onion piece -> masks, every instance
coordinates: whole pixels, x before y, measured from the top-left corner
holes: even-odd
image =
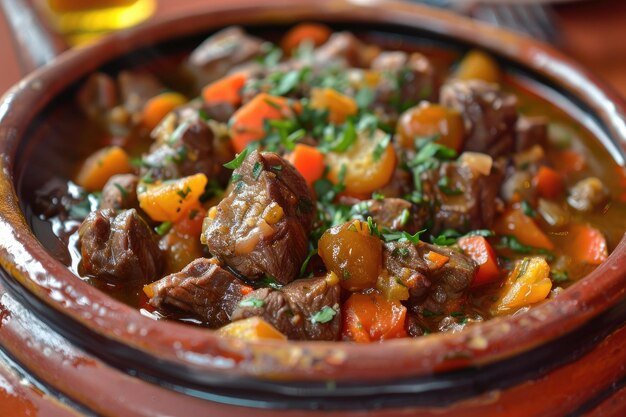
[[[490,174],[493,163],[493,158],[489,155],[483,153],[475,152],[468,152],[470,151],[461,153],[459,159],[460,163],[468,167],[473,171],[480,174],[487,176]]]

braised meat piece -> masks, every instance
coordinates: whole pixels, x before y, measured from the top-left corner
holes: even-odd
[[[290,339],[297,340],[338,340],[341,326],[340,299],[340,287],[336,276],[331,274],[326,277],[317,277],[305,279],[299,279],[279,289],[263,288],[254,291],[245,296],[239,304],[238,308],[233,312],[232,319],[237,320],[255,316],[261,317],[270,323]]]
[[[230,143],[227,139],[215,133],[213,127],[199,117],[198,109],[192,108],[183,108],[167,116],[151,134],[155,140],[148,154],[144,156],[141,171],[141,175],[163,180],[179,178],[203,172],[208,178],[216,178],[222,184],[227,183],[229,172],[222,165],[232,159],[233,153]]]
[[[428,59],[420,53],[409,54],[403,51],[381,52],[372,62],[372,69],[381,73],[382,77],[375,91],[376,98],[375,102],[380,103],[390,104],[392,108],[384,110],[398,112],[415,105],[423,100],[435,101],[438,87],[434,68]]]
[[[162,257],[155,235],[150,228],[134,209],[126,210],[118,214],[111,209],[93,211],[84,221],[79,229],[79,240],[82,257],[82,266],[85,272],[96,277],[109,278],[127,281],[148,282],[159,276],[162,265]]]
[[[338,32],[332,34],[326,43],[317,48],[314,52],[311,62],[311,64],[318,68],[327,67],[331,65],[336,65],[342,67],[360,67],[368,59],[364,55],[364,46],[351,32]]]
[[[119,100],[116,81],[108,75],[103,73],[94,73],[87,79],[77,95],[77,100],[80,107],[87,115],[93,118],[99,118],[106,114],[118,104]]]
[[[384,266],[390,274],[399,278],[404,282],[411,283],[409,303],[413,306],[418,306],[440,314],[447,313],[445,309],[447,302],[460,296],[470,285],[477,270],[477,265],[472,259],[447,247],[433,245],[422,242],[415,244],[408,242],[387,242],[384,249]],[[449,258],[444,264],[440,265],[430,260],[428,255],[431,251]]]
[[[421,177],[423,193],[431,210],[433,224],[429,229],[434,235],[446,229],[453,229],[463,233],[474,229],[489,228],[492,224],[497,212],[503,206],[498,196],[503,179],[503,170],[498,163],[493,166],[490,175],[486,176],[476,172],[468,166],[454,162],[444,162],[436,169],[426,171]]]
[[[401,198],[411,193],[413,189],[413,179],[411,174],[404,169],[397,167],[387,185],[376,191],[386,197],[396,197]],[[400,151],[396,150],[396,152],[401,154],[400,152],[406,153],[406,151]]]
[[[103,187],[102,192],[100,208],[103,209],[113,209],[118,210],[123,209],[138,208],[138,202],[136,190],[140,178],[133,174],[119,174],[111,177]]]
[[[467,134],[463,150],[485,153],[495,157],[509,153],[514,150],[516,134],[515,129],[518,116],[516,108],[517,100],[514,95],[501,91],[498,85],[489,83],[479,80],[452,80],[443,85],[440,94],[441,105],[458,110],[463,117]]]
[[[119,89],[122,103],[125,109],[131,114],[141,112],[145,104],[148,100],[162,92],[164,88],[163,84],[153,75],[147,72],[123,71],[118,76]]]
[[[355,206],[357,212],[354,217],[365,221],[370,215],[378,226],[394,230],[399,230],[406,231],[412,234],[424,228],[429,216],[429,211],[425,205],[419,206],[400,198],[386,198],[378,200],[377,199],[364,201]]]
[[[242,297],[243,290],[249,290],[249,288],[234,276],[211,260],[204,258],[197,258],[179,272],[167,276],[152,284],[151,283],[152,296],[149,301],[154,307],[161,308],[165,306],[172,306],[184,311],[193,313],[213,328],[221,327],[231,322],[231,315],[236,308]]]
[[[515,151],[517,152],[524,151],[531,148],[536,145],[545,146],[547,142],[547,120],[542,117],[530,117],[520,116],[517,122],[515,130],[516,130]]]
[[[107,74],[101,73],[96,73],[89,77],[77,94],[77,100],[80,107],[88,116],[105,124],[115,134],[127,134],[126,129],[133,124],[138,124],[142,119],[141,113],[146,102],[163,91],[165,86],[153,75],[147,72],[131,71],[121,71],[115,80]]]
[[[261,55],[263,42],[261,39],[248,35],[241,27],[231,26],[216,33],[209,37],[194,50],[188,60],[189,66],[199,79],[198,81],[200,85],[204,85],[223,76],[233,67],[252,59],[257,56]]]
[[[314,212],[314,207],[309,189],[304,179],[292,166],[279,156],[273,153],[262,153],[255,151],[246,157],[241,166],[233,172],[234,185],[228,194],[207,217],[203,238],[212,254],[250,279],[255,279],[267,274],[275,278],[282,283],[288,283],[297,277],[300,268],[308,252],[308,236],[311,231]]]

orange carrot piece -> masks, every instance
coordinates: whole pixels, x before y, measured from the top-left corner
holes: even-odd
[[[230,123],[230,134],[232,143],[235,150],[238,153],[242,152],[250,143],[262,139],[265,134],[263,125],[265,120],[278,120],[293,117],[294,112],[286,98],[282,97],[272,96],[265,93],[260,93],[247,103],[236,111],[231,118]]]
[[[115,146],[103,148],[90,155],[83,163],[76,177],[76,183],[88,191],[98,191],[102,189],[110,177],[117,174],[122,174],[131,172],[130,160],[126,152],[122,148]]]
[[[484,237],[480,236],[467,236],[459,239],[458,243],[462,250],[480,266],[470,286],[475,287],[497,280],[500,276],[500,271],[498,267],[497,258],[494,250]]]
[[[311,92],[310,106],[315,109],[324,110],[328,110],[329,114],[329,120],[334,123],[339,124],[344,123],[348,116],[355,115],[358,111],[358,107],[354,99],[340,93],[336,90],[332,88],[313,88]]]
[[[165,116],[177,107],[184,104],[187,100],[183,95],[173,92],[164,92],[148,100],[144,106],[142,113],[142,119],[144,126],[151,130],[155,128]]]
[[[380,294],[376,292],[366,294],[354,293],[348,298],[342,307],[342,332],[344,339],[351,340],[362,343],[385,340],[395,338],[406,337],[406,333],[404,325],[406,314],[406,308],[397,300],[392,301],[388,300]]]
[[[585,157],[580,153],[570,149],[566,149],[556,153],[554,160],[555,167],[557,171],[563,175],[566,175],[583,170],[587,164]]]
[[[309,186],[322,177],[325,168],[324,161],[324,154],[314,147],[302,144],[296,144],[294,149],[287,159],[304,178]]]
[[[495,232],[500,235],[512,235],[518,239],[522,244],[538,248],[550,250],[554,250],[554,245],[549,238],[530,217],[526,215],[519,209],[510,209],[496,220],[494,227]]]
[[[429,251],[426,255],[427,260],[433,263],[436,268],[439,269],[449,261],[449,257],[446,256],[433,251]]]
[[[557,198],[562,194],[564,187],[563,177],[553,169],[545,166],[541,166],[538,171],[533,181],[540,195],[545,198]]]
[[[598,265],[607,259],[608,253],[607,243],[603,234],[598,230],[590,226],[578,224],[572,224],[569,230],[570,237],[567,252],[574,260],[594,265]]]
[[[241,91],[246,81],[246,76],[242,73],[237,73],[223,77],[204,87],[202,91],[202,96],[206,104],[228,103],[236,107],[240,105],[242,100]]]
[[[332,33],[331,29],[325,25],[316,23],[301,23],[288,31],[283,38],[281,42],[281,47],[283,51],[289,54],[301,44],[306,41],[310,42],[314,46],[318,46],[326,42]]]
[[[199,237],[201,233],[203,221],[207,212],[199,203],[190,207],[186,211],[181,218],[173,227],[178,234],[185,236],[192,236]]]

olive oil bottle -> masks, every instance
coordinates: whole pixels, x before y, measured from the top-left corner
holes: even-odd
[[[39,0],[39,4],[47,15],[54,28],[66,38],[71,45],[78,45],[91,41],[109,32],[133,26],[147,19],[154,13],[156,6],[156,0]]]

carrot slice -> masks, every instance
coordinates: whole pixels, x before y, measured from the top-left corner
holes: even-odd
[[[340,93],[336,90],[332,88],[313,88],[311,92],[311,99],[310,104],[313,109],[328,110],[329,114],[329,120],[334,123],[339,124],[344,123],[347,118],[348,117],[357,113],[358,107],[354,99]]]
[[[148,100],[144,106],[142,113],[142,119],[144,126],[151,130],[156,127],[165,116],[177,107],[184,104],[186,102],[186,98],[181,94],[173,92],[164,92]]]
[[[230,134],[232,143],[235,150],[238,153],[242,152],[250,143],[261,139],[265,136],[264,127],[265,120],[278,120],[293,117],[294,111],[290,106],[288,100],[283,97],[274,96],[264,93],[260,93],[234,113],[230,121]]]
[[[332,33],[331,29],[325,25],[316,23],[301,23],[288,31],[283,38],[281,42],[281,47],[286,53],[290,53],[302,43],[306,41],[310,42],[314,46],[318,46],[326,42]]]
[[[548,237],[530,217],[526,215],[519,209],[510,209],[501,216],[495,221],[494,229],[498,235],[514,235],[522,244],[538,248],[550,250],[554,250],[554,245]]]
[[[322,177],[325,168],[324,161],[324,154],[314,147],[302,144],[296,144],[294,150],[287,158],[287,159],[304,178],[309,185]]]
[[[497,280],[500,276],[500,271],[498,267],[496,254],[494,250],[484,237],[480,236],[466,236],[457,241],[462,250],[478,264],[479,268],[470,286],[475,287]]]
[[[555,167],[557,171],[563,175],[566,175],[583,170],[587,164],[585,157],[580,153],[570,149],[566,149],[556,153],[554,160]]]
[[[175,231],[182,235],[199,237],[201,233],[203,221],[207,212],[202,205],[198,203],[191,206],[187,209],[180,219],[174,226]]]
[[[343,327],[343,338],[357,342],[364,343],[402,337],[406,337],[406,333],[404,325],[406,314],[406,308],[398,300],[392,301],[388,300],[379,293],[373,292],[368,294],[354,293],[346,301],[342,307]]]
[[[449,257],[445,256],[433,251],[429,251],[426,255],[427,260],[433,263],[436,268],[438,269],[442,267],[445,263],[449,261]]]
[[[241,91],[246,81],[246,76],[242,73],[236,73],[225,77],[224,77],[204,87],[201,93],[206,104],[229,103],[236,107],[240,105],[242,100]]]
[[[562,193],[564,189],[563,177],[553,169],[545,166],[541,166],[538,171],[533,181],[540,195],[545,198],[558,198]]]
[[[574,260],[593,265],[598,265],[607,259],[608,253],[607,243],[603,234],[598,230],[590,226],[578,224],[572,224],[569,230],[570,239],[568,240],[569,244],[566,250]]]
[[[122,148],[115,146],[103,148],[90,155],[83,163],[76,177],[76,183],[89,191],[97,191],[102,189],[110,177],[117,174],[122,174],[131,172],[130,160],[126,152]]]

